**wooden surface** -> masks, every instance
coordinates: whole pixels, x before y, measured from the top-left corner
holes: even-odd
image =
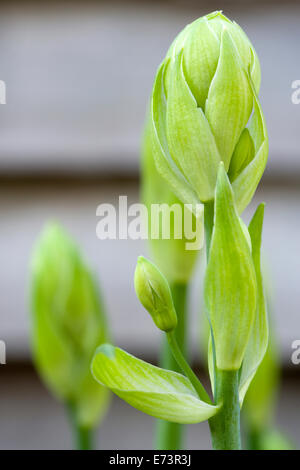
[[[0,105],[0,224],[1,268],[0,289],[1,339],[7,340],[8,360],[29,357],[28,278],[28,263],[33,243],[47,218],[61,220],[76,238],[99,275],[104,290],[115,341],[133,352],[156,353],[160,336],[136,300],[133,288],[133,274],[137,256],[148,251],[141,241],[98,241],[95,234],[97,204],[116,200],[120,194],[128,194],[133,202],[138,200],[138,184],[137,179],[140,141],[146,106],[155,70],[172,39],[186,23],[208,11],[206,7],[196,7],[195,3],[149,2],[137,3],[77,2],[71,8],[55,3],[42,7],[37,2],[27,4],[20,2],[15,7],[1,5],[0,24],[0,78],[7,84],[7,105]],[[267,172],[255,201],[267,201],[264,243],[271,284],[274,284],[276,327],[284,360],[289,364],[292,341],[300,336],[299,318],[300,158],[300,107],[291,103],[291,81],[300,79],[298,62],[300,33],[299,22],[300,7],[295,3],[267,8],[264,1],[250,8],[242,8],[242,2],[224,2],[224,11],[238,21],[253,41],[261,60],[263,77],[261,95],[270,135],[270,155]],[[197,321],[201,301],[197,295],[200,282],[196,277],[192,298],[193,326]],[[195,355],[198,348],[198,330],[194,326],[192,333],[192,348]],[[75,176],[77,180],[70,184],[64,182]]]
[[[216,5],[197,7],[194,2],[184,5],[180,2],[133,2],[127,1],[118,4],[106,2],[91,3],[77,2],[71,7],[57,4],[39,6],[36,2],[32,5],[20,2],[18,7],[2,6],[0,18],[0,78],[7,84],[7,105],[0,106],[0,174],[76,173],[81,175],[98,173],[127,174],[137,171],[140,141],[145,112],[155,71],[175,35],[189,22],[212,9]],[[300,173],[299,142],[300,106],[291,103],[292,81],[300,79],[298,63],[300,33],[299,24],[300,6],[295,3],[280,6],[279,2],[271,8],[264,2],[257,3],[251,8],[243,8],[243,3],[223,1],[224,12],[240,23],[251,39],[259,55],[262,66],[262,80],[261,97],[267,120],[270,137],[270,161],[268,172],[281,176],[287,174],[294,177]]]
[[[0,395],[0,411],[1,415],[0,438],[0,449],[68,449],[72,448],[71,434],[64,408],[52,398],[29,368],[22,369],[14,370],[2,376]],[[115,396],[108,414],[103,422],[103,426],[96,435],[95,445],[97,449],[153,449],[153,443],[154,419],[136,410]],[[280,394],[280,403],[275,421],[280,430],[288,435],[296,447],[300,447],[299,430],[299,399],[300,387],[299,380],[286,378]],[[186,426],[187,434],[185,449],[211,449],[209,430],[207,422]]]
[[[59,184],[23,185],[9,185],[0,187],[0,205],[1,221],[0,240],[2,263],[0,290],[1,338],[7,341],[8,358],[28,357],[29,351],[28,341],[29,323],[28,301],[29,261],[33,244],[47,219],[60,220],[80,244],[89,262],[98,274],[104,293],[114,339],[117,344],[136,354],[152,354],[156,355],[160,336],[149,316],[143,309],[136,298],[133,285],[133,275],[138,255],[148,253],[146,242],[139,240],[99,240],[96,236],[96,209],[99,203],[110,202],[118,208],[118,195],[128,195],[128,204],[138,201],[138,185],[132,181],[128,183],[90,183],[70,185]],[[246,213],[246,221],[259,202],[266,201],[266,209],[263,241],[265,263],[273,293],[273,300],[276,328],[283,356],[287,364],[290,364],[291,346],[292,341],[299,338],[299,279],[300,265],[299,250],[300,228],[300,190],[274,188],[267,185],[257,193],[256,199]],[[194,280],[191,302],[192,318],[191,326],[192,348],[194,356],[198,355],[199,339],[198,323],[201,310],[200,274]]]

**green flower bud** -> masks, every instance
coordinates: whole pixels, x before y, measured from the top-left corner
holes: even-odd
[[[169,332],[175,329],[177,324],[177,317],[173,302],[170,288],[166,278],[153,263],[141,256],[139,256],[136,268],[134,280],[136,293],[138,298],[146,310],[148,311],[157,327],[165,332]]]
[[[211,323],[216,355],[216,365],[219,370],[239,370],[245,356],[255,317],[257,294],[257,283],[255,269],[249,244],[249,236],[245,236],[246,227],[242,224],[236,210],[232,189],[222,163],[220,167],[216,188],[214,225],[205,277],[204,293],[206,307]]]
[[[72,408],[75,419],[79,426],[90,428],[95,426],[101,416],[106,410],[108,402],[107,390],[100,386],[94,381],[90,371],[90,363],[96,347],[107,340],[107,329],[103,311],[103,306],[92,275],[73,242],[58,224],[50,224],[45,229],[37,243],[33,254],[32,263],[31,295],[32,305],[32,345],[34,361],[41,376],[54,395]]]
[[[148,226],[149,242],[152,254],[156,264],[166,277],[170,283],[185,283],[189,281],[193,273],[199,251],[203,246],[204,239],[203,218],[203,209],[197,218],[194,214],[189,213],[189,218],[186,219],[193,228],[193,234],[187,234],[187,228],[184,223],[186,211],[183,204],[175,195],[171,190],[170,187],[160,175],[156,168],[153,153],[150,124],[148,119],[144,134],[142,150],[142,200],[148,210]],[[152,237],[152,225],[156,222],[151,216],[152,204],[167,204],[170,210],[174,204],[181,209],[182,216],[180,221],[171,216],[166,222],[170,222],[170,238],[162,238],[162,222],[159,227],[160,231],[158,238]],[[194,240],[191,236],[195,233]],[[193,245],[193,249],[189,248]]]
[[[260,84],[260,68],[258,59],[253,47],[245,34],[237,24],[231,21],[218,11],[198,19],[186,27],[175,39],[157,73],[153,89],[151,104],[152,132],[154,155],[158,171],[167,180],[178,197],[185,202],[201,201],[206,203],[214,198],[215,188],[219,163],[223,160],[225,169],[228,173],[236,196],[237,205],[240,212],[247,206],[253,195],[265,168],[268,150],[268,140],[264,119],[257,96]]]

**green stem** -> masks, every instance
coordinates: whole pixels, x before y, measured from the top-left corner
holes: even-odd
[[[178,323],[175,333],[177,341],[181,350],[185,355],[186,347],[186,331],[187,313],[186,308],[188,287],[187,283],[173,283],[171,286],[172,295],[175,308],[177,313]],[[159,450],[178,450],[183,448],[183,425],[162,420],[157,420],[155,440],[155,447]],[[164,336],[160,359],[160,366],[165,369],[180,372],[181,371],[171,351],[166,337]]]
[[[219,413],[210,419],[209,422],[212,439],[213,448],[216,450],[241,450],[240,429],[239,386],[239,375],[238,371],[218,371],[217,376],[217,394],[216,399],[217,403],[222,403],[222,407]]]
[[[209,419],[209,423],[212,439],[213,448],[216,450],[236,450],[241,449],[240,428],[239,386],[239,375],[238,371],[223,371],[217,370],[215,356],[214,354],[215,385],[214,398],[215,403],[222,404],[222,408],[218,414]],[[204,205],[204,220],[206,244],[206,253],[208,261],[214,222],[214,202],[210,201]]]
[[[90,450],[93,448],[92,443],[93,434],[93,430],[89,428],[81,426],[78,422],[76,418],[75,406],[72,404],[68,404],[67,409],[68,407],[70,421],[73,434],[74,444],[74,448],[77,450]]]
[[[247,450],[262,450],[260,441],[261,439],[261,435],[263,436],[265,430],[261,431],[259,429],[255,428],[251,429],[248,429],[247,432]]]
[[[92,445],[92,441],[93,433],[91,429],[78,426],[77,425],[76,430],[76,432],[74,428],[75,435],[75,439],[76,449],[81,450],[92,450],[93,446]]]
[[[171,333],[167,333],[167,337],[170,347],[170,348],[177,363],[181,369],[190,381],[195,389],[200,399],[207,402],[207,403],[211,404],[210,398],[205,389],[185,359],[181,352],[175,337],[174,332],[169,332]]]

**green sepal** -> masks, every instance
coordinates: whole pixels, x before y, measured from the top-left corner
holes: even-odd
[[[254,319],[256,306],[256,277],[249,244],[235,206],[233,191],[222,163],[221,162],[216,187],[214,225],[204,283],[204,295],[206,308],[210,319],[216,350],[216,365],[219,370],[238,370],[242,364]]]
[[[269,146],[268,145],[268,136],[264,117],[259,100],[255,91],[254,86],[250,78],[248,76],[253,93],[254,100],[253,111],[249,127],[249,131],[254,144],[255,152],[255,156],[234,181],[233,181],[232,186],[235,196],[238,211],[241,214],[250,202],[255,192],[264,171],[267,162]]]
[[[220,45],[220,40],[217,35],[211,27],[209,21],[206,17],[201,17],[192,24],[192,27],[189,32],[189,39],[184,45],[184,54],[183,58],[184,70],[188,79],[189,87],[197,102],[198,107],[200,107],[204,110],[206,100],[212,79],[213,79],[218,64]]]
[[[246,69],[248,68],[251,79],[253,82],[254,88],[257,94],[259,93],[261,80],[261,72],[259,60],[255,50],[249,39],[246,34],[240,26],[233,20],[228,28],[231,36],[238,50],[241,59]]]
[[[156,367],[137,358],[120,349],[108,344],[100,346],[96,351],[91,367],[94,378],[101,384],[111,389],[115,394],[135,408],[154,417],[177,423],[196,423],[207,420],[218,412],[219,407],[211,405],[199,399],[195,390],[187,378],[180,374]]]
[[[242,63],[237,50],[227,29],[225,27],[222,33],[220,55],[217,69],[209,90],[205,108],[205,114],[212,130],[220,153],[225,166],[227,172],[232,155],[239,138],[249,119],[253,104],[253,95],[245,69]]]
[[[193,210],[200,201],[195,191],[177,167],[170,155],[166,135],[166,99],[164,87],[164,72],[169,60],[165,60],[160,66],[157,72],[153,88],[150,107],[151,117],[151,123],[150,130],[152,139],[153,155],[157,170],[162,177],[167,181],[175,195],[184,203],[192,204]]]
[[[183,60],[184,50],[182,50],[170,64],[171,69],[170,76],[170,83],[168,93],[166,121],[167,125],[167,138],[169,150],[173,159],[187,180],[195,190],[201,202],[207,201],[213,198],[218,166],[221,159],[215,140],[207,120],[202,109],[198,107],[195,97],[193,96],[184,76],[183,65]]]

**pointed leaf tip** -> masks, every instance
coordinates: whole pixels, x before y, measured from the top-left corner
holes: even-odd
[[[228,177],[225,168],[224,162],[222,160],[219,165],[217,179],[215,194],[215,212],[222,210],[221,206],[225,204],[229,204],[232,209],[231,210],[235,211],[234,202],[234,197],[232,188]]]
[[[218,171],[217,179],[220,178],[224,178],[222,177],[226,176],[226,172],[225,168],[224,163],[223,161],[220,161]]]
[[[100,345],[96,350],[95,355],[99,354],[103,354],[104,355],[108,358],[110,359],[114,359],[115,355],[115,347],[112,345],[108,343],[107,343]]]
[[[260,203],[256,210],[256,211],[251,220],[249,226],[249,234],[250,232],[254,234],[253,232],[256,231],[261,235],[263,223],[264,218],[265,204],[263,201],[262,203]]]

